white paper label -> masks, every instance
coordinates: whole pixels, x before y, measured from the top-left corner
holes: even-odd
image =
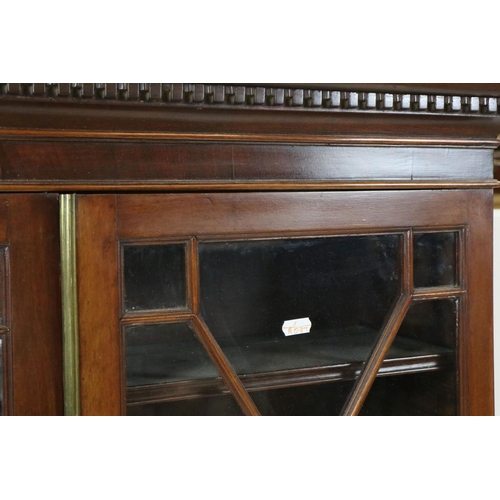
[[[289,336],[301,334],[309,333],[312,325],[311,320],[308,317],[304,318],[300,318],[296,319],[288,320],[283,323],[282,330],[285,336]]]

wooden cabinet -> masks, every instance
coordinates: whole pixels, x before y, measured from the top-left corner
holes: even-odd
[[[500,88],[478,86],[475,92],[455,86],[418,89],[373,86],[373,92],[338,84],[317,88],[150,84],[135,102],[133,83],[114,100],[111,83],[87,100],[60,83],[57,96],[0,97],[4,112],[0,122],[2,184],[10,215],[18,200],[29,205],[5,231],[12,239],[21,228],[30,241],[16,250],[31,263],[21,272],[36,274],[35,300],[32,304],[13,292],[26,279],[14,273],[15,249],[7,238],[0,248],[0,273],[5,299],[0,312],[5,324],[0,333],[5,414],[62,412],[61,387],[64,376],[66,413],[89,415],[477,415],[493,413],[492,290],[492,235],[493,153],[498,144]],[[46,383],[35,391],[47,406],[26,402],[15,388],[16,366],[29,365],[28,351],[37,360],[33,373]],[[16,335],[14,312],[23,305],[24,323],[37,324],[37,331]]]

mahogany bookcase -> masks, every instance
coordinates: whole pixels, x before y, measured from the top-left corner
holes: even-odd
[[[500,84],[65,84],[0,84],[0,415],[493,415],[492,250],[493,169],[500,130]]]

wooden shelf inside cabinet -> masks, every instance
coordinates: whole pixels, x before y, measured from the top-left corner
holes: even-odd
[[[354,380],[358,376],[369,353],[374,336],[366,333],[357,335],[354,342],[352,337],[338,337],[335,349],[327,351],[331,361],[323,366],[307,366],[307,361],[325,359],[327,354],[325,342],[312,344],[307,354],[283,355],[283,360],[287,363],[281,365],[281,369],[270,370],[270,365],[264,362],[253,366],[255,373],[239,375],[247,391],[257,391],[329,382]],[[453,364],[455,360],[455,353],[450,349],[406,338],[400,338],[395,340],[377,376],[399,375],[440,370]],[[193,365],[192,370],[197,373],[198,378],[173,382],[133,386],[127,388],[127,404],[133,404],[172,401],[225,394],[230,393],[221,378],[199,378],[200,374]],[[238,371],[237,354],[226,348],[227,353]],[[266,342],[251,346],[254,353],[266,350]],[[183,370],[184,375],[188,370]]]

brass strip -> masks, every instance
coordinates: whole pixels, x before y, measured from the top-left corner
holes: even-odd
[[[75,216],[76,194],[61,194],[60,199],[60,227],[61,249],[61,278],[62,300],[63,336],[63,357],[64,413],[67,417],[80,415],[79,376],[78,321],[76,260],[76,225]]]
[[[494,197],[494,209],[500,209],[500,194],[496,194],[495,192],[493,199]]]

